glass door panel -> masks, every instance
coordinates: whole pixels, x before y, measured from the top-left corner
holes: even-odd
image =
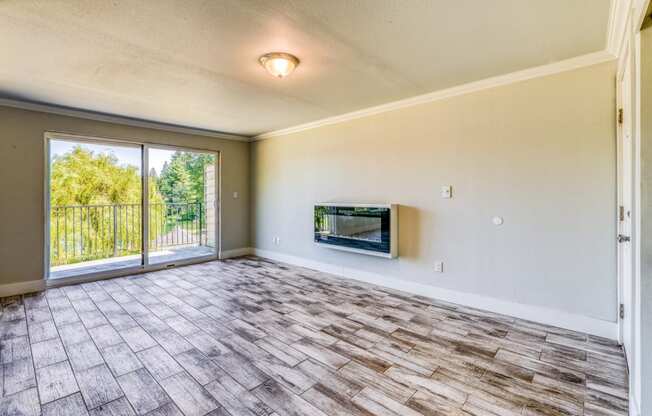
[[[212,153],[164,148],[147,147],[146,151],[149,169],[148,176],[148,264],[173,264],[177,262],[196,258],[216,256],[216,155]]]
[[[119,269],[143,266],[142,237],[142,146],[85,140],[49,139],[49,263],[48,278],[53,279],[83,275],[100,274]]]

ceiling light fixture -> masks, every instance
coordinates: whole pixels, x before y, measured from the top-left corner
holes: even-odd
[[[259,59],[260,64],[272,75],[279,78],[284,78],[291,74],[298,65],[300,61],[297,57],[288,53],[278,52],[272,52],[261,56]]]

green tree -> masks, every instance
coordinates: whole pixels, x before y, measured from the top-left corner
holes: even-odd
[[[162,168],[158,183],[160,191],[168,203],[204,202],[204,170],[206,166],[215,162],[215,156],[208,154],[204,154],[178,151],[173,154],[169,163],[166,162]]]
[[[51,168],[51,186],[50,190],[51,206],[51,265],[57,265],[108,257],[115,254],[120,255],[140,252],[141,243],[141,178],[137,166],[121,165],[115,155],[108,153],[95,153],[86,149],[82,146],[77,146],[71,151],[53,158]],[[163,204],[163,199],[158,189],[158,184],[155,178],[148,178],[149,200],[151,204]]]
[[[141,179],[137,167],[129,165],[120,165],[118,159],[112,154],[103,153],[97,154],[78,145],[72,151],[53,158],[51,170],[51,206],[117,204],[141,204]],[[156,178],[150,177],[148,181],[149,197],[150,203],[162,203],[163,199],[158,189]]]
[[[100,154],[96,155],[80,146],[65,154],[53,157],[51,173],[51,202],[52,206],[122,203],[137,203],[140,198],[140,182],[137,168],[133,166],[120,166],[116,157],[111,154]]]
[[[176,203],[195,202],[197,197],[194,193],[190,174],[181,160],[173,158],[170,164],[164,164],[159,181],[159,187],[167,203]]]

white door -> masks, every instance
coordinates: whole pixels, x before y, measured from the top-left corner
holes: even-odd
[[[625,348],[628,358],[628,363],[631,369],[633,364],[634,352],[632,348],[633,318],[633,254],[631,237],[632,233],[633,183],[634,178],[633,161],[631,92],[631,76],[629,59],[627,61],[623,71],[618,80],[618,96],[619,100],[618,121],[618,159],[619,165],[618,174],[619,190],[618,195],[619,199],[618,214],[618,257],[620,292],[620,302],[623,309],[620,315],[621,340]]]

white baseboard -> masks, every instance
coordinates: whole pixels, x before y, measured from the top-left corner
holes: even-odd
[[[252,254],[253,250],[252,248],[248,247],[242,247],[244,248],[239,248],[230,250],[222,251],[220,257],[220,259],[226,259],[230,258],[243,256]]]
[[[262,257],[295,265],[309,268],[343,277],[361,281],[457,304],[511,316],[540,323],[612,339],[618,339],[618,327],[616,322],[611,322],[538,306],[522,304],[470,293],[456,291],[404,280],[388,276],[316,261],[268,250],[253,249],[253,254]]]
[[[629,415],[632,416],[640,416],[640,408],[637,400],[635,395],[633,391],[634,387],[630,385],[629,404]]]
[[[24,282],[20,282],[0,285],[0,297],[4,297],[28,293],[40,291],[45,290],[46,286],[46,281],[42,279],[40,280],[36,280]]]
[[[33,281],[13,283],[0,285],[0,297],[12,296],[45,290],[47,286],[46,280],[33,280]],[[220,257],[222,259],[237,257],[251,254],[254,249],[247,247],[223,251]],[[83,281],[90,281],[99,280],[96,278],[91,278],[85,279],[73,278],[71,279],[62,279],[50,280],[50,286],[53,287],[74,283],[79,283]],[[106,276],[109,277],[117,277],[122,275],[119,271],[113,276]]]
[[[223,251],[220,255],[222,259],[237,257],[252,254],[262,257],[324,272],[343,277],[361,281],[449,302],[511,316],[536,322],[586,333],[612,339],[617,339],[618,333],[618,327],[616,322],[611,322],[538,306],[517,303],[470,293],[456,291],[404,280],[371,272],[316,261],[272,251],[245,247],[236,249]],[[44,290],[46,286],[45,280],[34,280],[30,281],[0,285],[0,297],[16,295]]]

